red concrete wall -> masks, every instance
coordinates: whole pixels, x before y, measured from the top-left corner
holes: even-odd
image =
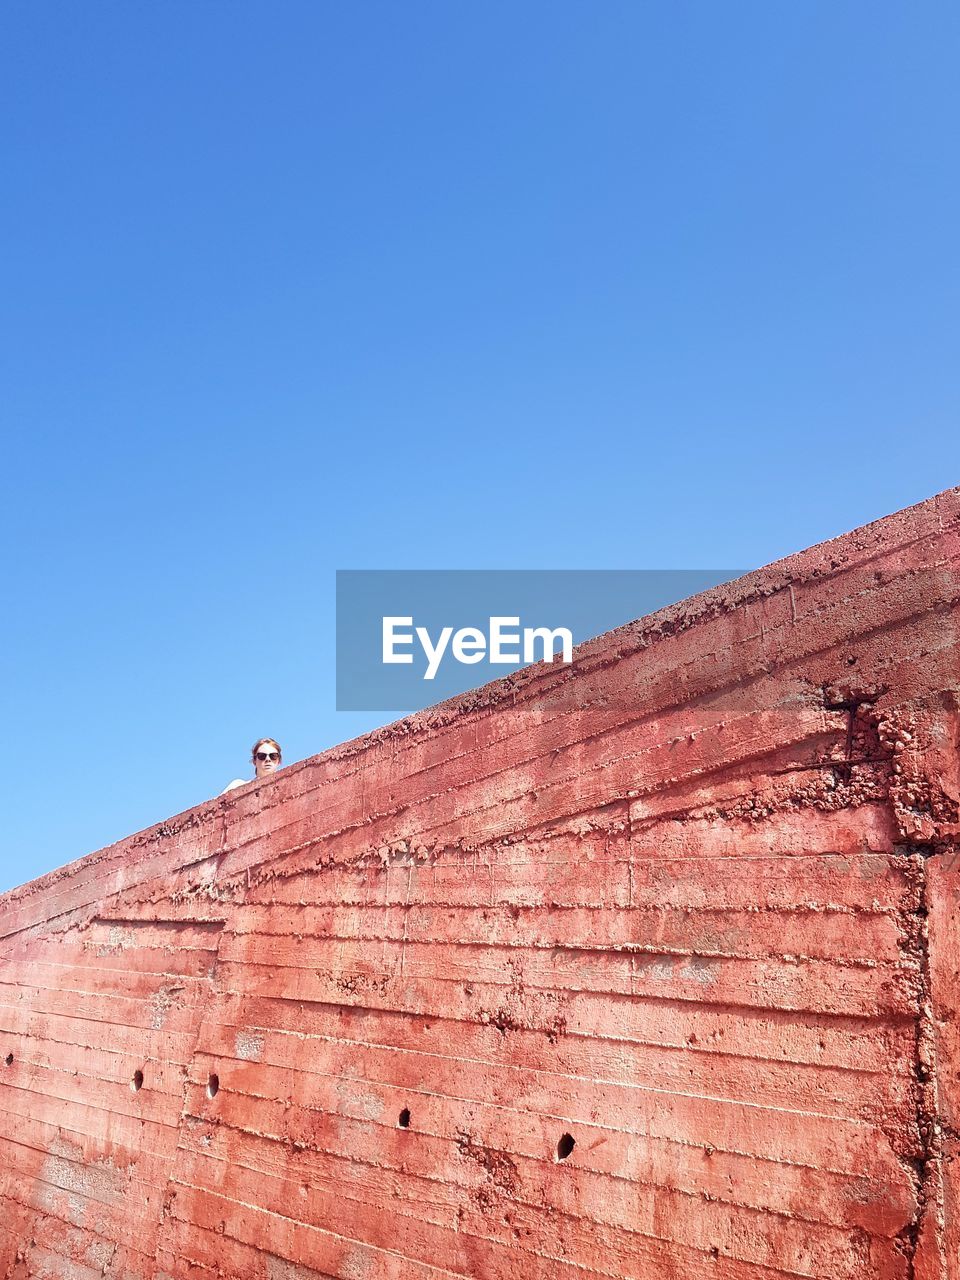
[[[274,781],[223,796],[0,898],[0,1278],[346,1280],[588,1280],[592,1277],[883,1280],[960,1276],[958,968],[958,587],[960,491],[952,492],[585,645],[572,669],[534,669],[284,770]]]

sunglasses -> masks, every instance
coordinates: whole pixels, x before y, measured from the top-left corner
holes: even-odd
[[[258,762],[279,761],[280,757],[279,752],[273,751],[256,751],[256,759]]]

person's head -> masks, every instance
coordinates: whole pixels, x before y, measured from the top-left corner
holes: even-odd
[[[262,738],[256,742],[252,749],[252,759],[255,769],[255,774],[258,779],[270,776],[281,766],[281,750],[279,745],[273,738]]]

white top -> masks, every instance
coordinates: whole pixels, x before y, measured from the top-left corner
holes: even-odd
[[[245,786],[249,782],[254,780],[252,779],[235,779],[227,785],[220,794],[221,795],[225,794],[230,791],[239,787]]]

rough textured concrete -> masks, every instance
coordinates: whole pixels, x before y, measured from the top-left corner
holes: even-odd
[[[960,1081],[957,563],[960,558],[960,494],[957,490],[583,645],[572,669],[535,668],[287,769],[274,781],[223,796],[0,898],[0,1277],[316,1280],[661,1278],[911,1280],[960,1276]]]

